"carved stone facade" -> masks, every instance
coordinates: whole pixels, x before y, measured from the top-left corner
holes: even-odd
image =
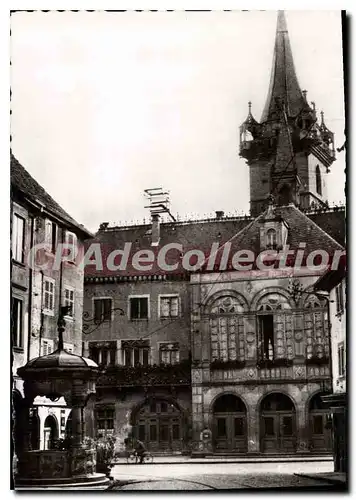
[[[192,395],[193,447],[196,453],[201,453],[200,435],[204,428],[210,429],[212,436],[212,452],[259,453],[291,453],[315,451],[315,438],[310,420],[314,418],[319,422],[310,405],[312,396],[324,393],[330,386],[328,348],[327,308],[310,295],[296,304],[288,289],[289,280],[285,278],[258,279],[257,274],[252,284],[237,273],[194,275],[191,309],[195,311],[192,338],[193,361],[197,366],[192,373]],[[277,401],[289,398],[291,408],[263,411],[263,403],[272,393]],[[330,451],[330,430],[323,427],[314,430],[322,433],[323,440],[318,442],[320,452]],[[237,398],[244,410],[235,411],[232,403],[226,402],[226,410],[222,411],[223,405],[218,402],[227,395]],[[307,270],[300,280],[306,290],[316,281],[316,277],[309,277]],[[241,349],[237,350],[236,334],[244,339]],[[231,366],[231,361],[236,363],[237,359],[244,362],[244,366]],[[206,287],[210,290],[208,300],[202,300]],[[326,421],[326,415],[320,404],[320,417]],[[289,432],[294,439],[287,440]],[[244,438],[247,446],[240,445]]]

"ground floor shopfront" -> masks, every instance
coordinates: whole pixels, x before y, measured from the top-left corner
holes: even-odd
[[[191,436],[191,391],[187,388],[173,392],[170,388],[145,391],[139,388],[132,388],[119,391],[107,391],[98,394],[89,400],[85,411],[86,415],[86,426],[88,434],[93,437],[100,435],[114,435],[116,439],[116,451],[120,454],[125,452],[132,442],[132,438],[136,438],[142,441],[148,450],[154,453],[172,454],[179,453],[189,454],[190,450]]]
[[[267,385],[255,388],[238,386],[203,388],[201,396],[202,406],[196,406],[196,395],[197,389],[193,387],[193,398],[188,388],[173,393],[169,390],[152,390],[148,393],[139,389],[124,389],[117,393],[110,391],[95,396],[87,404],[87,432],[94,437],[100,434],[115,434],[117,453],[125,452],[129,438],[134,437],[142,441],[151,452],[159,454],[191,453],[196,454],[273,454],[332,453],[332,437],[329,410],[324,407],[321,400],[322,390],[315,384],[311,387],[271,387]],[[202,442],[202,435],[205,431],[207,438],[207,447]],[[198,412],[201,407],[204,411]]]
[[[313,453],[317,454],[332,453],[332,438],[330,412],[323,404],[321,398],[323,392],[318,384],[290,385],[265,384],[260,386],[225,385],[221,387],[193,386],[192,424],[193,428],[193,453],[202,454],[209,452],[225,454],[276,454]],[[204,431],[211,441],[210,447],[201,439]]]

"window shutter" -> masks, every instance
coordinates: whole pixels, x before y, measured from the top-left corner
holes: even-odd
[[[160,298],[161,310],[161,316],[164,317],[169,317],[169,299],[166,297],[162,297]]]
[[[140,318],[148,318],[148,299],[146,298],[141,298],[140,301]]]
[[[286,356],[285,322],[285,314],[275,314],[273,320],[274,318],[274,329],[275,335],[274,339],[275,345],[274,347],[275,351],[275,358],[285,358]]]
[[[178,297],[174,297],[172,298],[171,299],[171,316],[176,317],[174,316],[178,316],[178,303],[179,305]]]
[[[52,239],[52,223],[50,220],[46,220],[45,225],[45,242],[49,245],[51,245]]]
[[[111,299],[104,299],[103,302],[103,306],[104,312],[103,310],[104,320],[111,320]]]
[[[94,300],[94,317],[95,321],[101,321],[102,319],[102,301],[97,299],[98,300]]]

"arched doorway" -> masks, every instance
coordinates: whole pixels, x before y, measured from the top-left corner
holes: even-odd
[[[329,410],[323,407],[321,397],[322,393],[316,393],[311,399],[309,403],[309,427],[310,431],[309,446],[311,451],[331,452],[332,448],[332,441],[331,426],[328,421]]]
[[[215,451],[220,452],[224,452],[228,451],[232,452],[243,453],[247,451],[247,437],[246,414],[246,407],[242,400],[238,397],[232,394],[224,394],[215,401],[213,408],[213,435]]]
[[[57,423],[55,419],[52,415],[50,415],[45,419],[44,426],[44,449],[46,450],[51,449],[54,447],[54,443],[58,438],[58,428]]]
[[[260,448],[263,453],[289,453],[295,451],[296,443],[296,427],[295,408],[291,399],[286,395],[279,393],[273,393],[264,397],[261,403],[260,428]]]
[[[159,399],[151,398],[144,403],[132,417],[133,429],[133,436],[145,443],[148,450],[153,451],[162,451],[173,452],[182,450],[183,440],[183,417],[182,413],[176,404],[164,399]]]

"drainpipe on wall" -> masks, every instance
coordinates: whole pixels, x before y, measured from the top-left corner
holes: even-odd
[[[59,273],[60,271],[59,282],[59,302],[58,315],[58,319],[60,319],[62,315],[62,289],[63,283],[62,285],[63,279],[63,258],[61,258],[60,264],[60,268]],[[66,229],[62,228],[61,233],[61,238],[62,252],[63,250],[63,245],[65,242],[65,230]]]
[[[32,291],[33,283],[33,270],[31,265],[29,269],[29,285],[28,308],[28,323],[27,346],[27,358],[26,362],[30,360],[30,350],[32,331],[32,297],[33,289]],[[34,241],[34,227],[35,217],[31,215],[31,219],[30,246],[30,252],[33,247]]]
[[[43,307],[44,287],[44,275],[43,270],[40,271],[41,275],[41,289],[40,308],[40,312],[41,316],[40,321],[39,340],[39,356],[41,356],[41,352],[42,348],[41,343],[43,334],[44,318]]]

